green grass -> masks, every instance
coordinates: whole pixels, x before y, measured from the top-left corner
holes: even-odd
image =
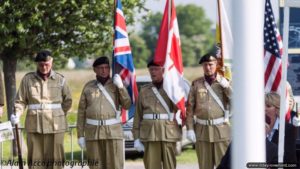
[[[177,163],[183,164],[187,164],[198,163],[197,156],[195,150],[192,146],[188,146],[184,148],[182,153],[178,156],[176,157]]]
[[[73,103],[70,111],[67,116],[68,124],[71,125],[76,125],[77,117],[77,112],[78,104],[83,86],[90,80],[94,79],[95,75],[92,69],[87,70],[62,70],[58,72],[64,75],[66,79],[72,93]],[[178,163],[188,163],[193,162],[194,164],[197,160],[194,150],[189,148],[181,154],[183,155],[178,156],[177,159]],[[202,69],[199,67],[194,67],[192,68],[185,68],[184,74],[186,79],[191,81],[198,77],[202,75]],[[71,159],[71,137],[70,131],[65,133],[65,143],[64,141],[66,156],[67,160]],[[73,129],[73,143],[74,159],[80,160],[80,149],[77,143],[77,134],[76,129]],[[6,140],[3,144],[3,159],[9,159],[11,156],[11,142]],[[27,72],[17,72],[16,77],[17,85],[17,89],[19,88],[19,84],[21,79]],[[137,76],[142,75],[148,75],[148,69],[139,69],[135,71]],[[24,126],[25,116],[25,111],[21,117],[21,126]],[[7,121],[8,119],[5,113],[0,119],[0,121]],[[131,160],[136,160],[140,161],[142,159],[138,157],[135,159],[128,159]],[[23,138],[26,139],[26,135],[27,134],[23,133]],[[22,157],[26,157],[26,153],[24,152]],[[6,107],[4,107],[4,112],[6,112]],[[200,73],[194,73],[198,71]],[[26,147],[25,141],[24,146]]]

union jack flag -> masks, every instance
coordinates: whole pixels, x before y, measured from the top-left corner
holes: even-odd
[[[279,31],[276,26],[274,15],[272,10],[272,6],[270,0],[266,0],[265,9],[264,33],[264,56],[265,74],[264,79],[265,77],[265,92],[269,92],[272,91],[276,92],[280,95],[280,90],[279,86],[282,79],[281,80],[282,72],[282,62],[283,46],[282,39],[280,35]],[[286,99],[287,109],[286,120],[290,120],[290,112],[291,108],[289,106],[289,95],[287,94],[285,98]]]
[[[126,24],[124,14],[123,15],[121,0],[116,0],[116,8],[114,24],[114,43],[113,56],[113,60],[112,64],[114,73],[118,73],[121,77],[123,81],[123,82],[127,89],[132,101],[132,105],[129,111],[122,110],[122,123],[124,123],[128,120],[132,118],[134,115],[134,108],[138,94],[138,89],[136,84],[136,80],[135,69],[134,67],[132,54],[130,45],[126,28]]]

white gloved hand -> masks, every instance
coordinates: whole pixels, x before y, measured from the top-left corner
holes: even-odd
[[[141,142],[140,139],[136,139],[134,142],[134,149],[135,147],[137,151],[140,152],[144,151],[144,146]]]
[[[196,138],[194,130],[188,130],[187,133],[187,138],[194,143],[196,142]]]
[[[80,137],[79,139],[78,137],[78,143],[82,150],[83,149],[87,146],[86,145],[85,138],[84,137]]]
[[[124,87],[122,80],[119,74],[115,74],[113,78],[113,82],[119,89]]]
[[[295,127],[299,127],[300,125],[300,118],[299,118],[295,116],[294,115],[292,122],[292,123]]]
[[[229,81],[225,78],[222,77],[219,83],[220,83],[220,85],[224,88],[228,88],[230,86]]]
[[[12,125],[15,125],[19,123],[20,119],[20,115],[18,113],[16,114],[12,114],[10,118]]]

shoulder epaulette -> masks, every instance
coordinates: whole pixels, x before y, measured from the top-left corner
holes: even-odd
[[[30,76],[35,75],[36,72],[29,72],[25,74],[24,77],[26,76]]]
[[[61,78],[60,85],[63,86],[64,86],[66,80],[64,76],[64,75],[61,74],[57,72],[55,72],[55,75]]]
[[[141,93],[143,90],[146,90],[152,87],[152,83],[147,84],[143,85],[142,85],[140,89]]]
[[[204,81],[204,77],[200,77],[192,81],[192,85],[193,85],[200,82]]]
[[[65,78],[63,74],[56,72],[55,73],[63,78]]]

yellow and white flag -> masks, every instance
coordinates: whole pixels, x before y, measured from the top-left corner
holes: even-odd
[[[224,76],[229,79],[231,79],[231,70],[230,72],[231,67],[233,51],[233,39],[231,21],[230,22],[231,16],[231,9],[230,11],[231,4],[231,0],[217,0],[217,16],[216,37],[216,42],[219,47],[219,51],[217,52],[220,68],[219,72],[223,72]]]

